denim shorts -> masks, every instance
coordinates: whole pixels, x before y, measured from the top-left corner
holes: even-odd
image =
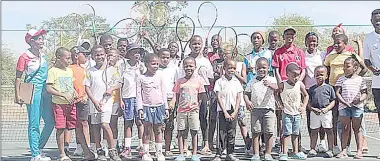
[[[129,121],[136,119],[137,120],[139,119],[138,114],[136,100],[136,98],[134,97],[130,98],[124,98],[122,99],[125,105],[124,115],[122,116],[124,116],[124,120]]]
[[[296,115],[291,115],[283,113],[282,114],[282,124],[283,134],[284,136],[295,135],[299,135],[300,132],[301,116],[300,114]]]
[[[364,113],[364,108],[352,107],[347,107],[343,109],[339,109],[339,116],[342,116],[355,118],[362,117]]]
[[[157,106],[153,106],[147,107],[149,106],[143,106],[144,116],[144,122],[145,122],[157,125],[157,124],[161,124],[164,125],[165,117],[166,117],[165,110],[165,105],[161,105]]]

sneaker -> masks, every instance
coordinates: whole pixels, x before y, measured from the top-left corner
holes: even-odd
[[[264,156],[264,160],[267,161],[273,161],[273,159],[271,155],[272,154],[265,154]]]
[[[166,158],[165,157],[162,153],[156,153],[157,161],[165,161]]]
[[[117,149],[109,149],[109,152],[108,150],[109,154],[108,152],[110,159],[114,161],[122,161],[122,159],[118,156]]]
[[[339,146],[335,146],[333,149],[333,151],[332,151],[334,155],[335,156],[339,154],[341,152]]]
[[[144,157],[143,156],[145,153],[143,149],[144,148],[139,148],[138,153],[140,157]]]
[[[149,145],[149,149],[152,151],[156,151],[155,144],[155,142],[150,142]]]
[[[43,157],[40,155],[35,156],[37,157],[32,157],[30,161],[51,161],[51,158],[49,157]]]
[[[91,156],[86,156],[85,155],[84,160],[97,160],[98,157],[97,153],[93,152],[95,151],[90,150]]]
[[[41,149],[40,148],[39,153],[42,159],[46,159],[51,160],[51,158],[47,156],[47,154]]]
[[[351,151],[350,146],[347,146],[347,150],[346,148],[347,152],[347,155],[353,155]]]
[[[307,156],[302,152],[300,152],[298,153],[293,156],[295,158],[293,159],[302,160],[306,160]]]
[[[105,151],[102,149],[98,149],[97,152],[98,156],[98,160],[103,161],[107,161],[107,159],[105,155]]]
[[[126,148],[121,152],[120,156],[124,158],[130,159],[132,156],[130,148],[126,147],[128,148]]]
[[[288,159],[288,155],[286,154],[280,154],[279,156],[279,160],[282,161],[287,161]]]
[[[191,161],[200,161],[200,157],[197,155],[192,155],[191,157]]]
[[[142,156],[142,160],[145,161],[153,161],[152,156],[151,158],[150,154],[145,154]]]
[[[222,161],[219,155],[216,155],[214,159],[212,160],[215,161]]]
[[[176,161],[186,161],[186,157],[185,159],[184,155],[180,154],[180,156],[179,154],[175,160]]]
[[[227,153],[226,149],[224,149],[222,153],[222,155],[226,155]]]
[[[251,161],[260,161],[260,156],[256,154],[257,155],[253,155],[250,160]]]
[[[316,150],[312,149],[308,152],[308,157],[316,157],[318,153],[317,152]]]
[[[238,161],[240,160],[236,158],[231,154],[230,154],[226,156],[225,160],[230,161]]]
[[[326,152],[326,154],[328,158],[332,158],[334,155],[332,151],[330,150]]]
[[[81,146],[77,146],[77,147],[74,152],[73,155],[76,156],[82,156],[83,154],[83,150]]]
[[[190,157],[192,154],[193,153],[189,150],[185,150],[184,152],[186,157]]]
[[[170,151],[165,151],[164,155],[165,155],[166,157],[171,156],[174,154]]]
[[[139,151],[144,148],[141,146],[137,146],[135,150],[138,151]]]

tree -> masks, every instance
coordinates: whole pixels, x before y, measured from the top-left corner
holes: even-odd
[[[1,55],[2,53],[1,60],[1,76],[2,80],[1,81],[1,85],[13,85],[14,83],[15,76],[16,70],[16,59],[14,55],[10,49],[6,44],[2,44],[2,48]]]
[[[180,12],[180,11],[188,6],[188,2],[186,1],[136,1],[135,4],[142,3],[146,3],[148,7],[148,8],[152,9],[155,5],[159,3],[163,3],[167,5],[168,7],[169,16],[168,21],[165,27],[159,35],[156,32],[152,24],[148,23],[144,23],[143,26],[143,30],[147,32],[149,36],[154,43],[157,43],[162,46],[163,45],[167,45],[169,42],[174,41],[178,41],[175,30],[176,23],[180,17],[184,16],[184,13],[183,15],[175,14],[176,12]],[[161,18],[162,20],[162,15],[166,15],[164,13],[164,9],[159,9],[157,10],[152,11],[154,12],[150,12],[149,19],[152,22],[156,20]],[[142,41],[144,47],[150,47],[146,41]],[[147,13],[149,11],[140,11],[143,13]],[[161,27],[157,27],[158,30]],[[157,35],[158,37],[158,42],[157,39]]]
[[[88,39],[94,44],[95,42],[93,38],[91,27],[91,22],[92,14],[84,14],[80,15],[76,14],[71,14],[61,17],[54,17],[47,20],[42,21],[42,26],[38,27],[43,28],[48,31],[45,37],[46,41],[45,42],[47,56],[49,61],[51,61],[57,46],[61,46],[65,47],[69,49],[76,45],[79,35],[83,35],[81,39]],[[103,29],[96,32],[98,33],[103,32],[109,29],[110,25],[106,23],[106,18],[99,16],[95,16],[95,25],[97,29]],[[26,24],[26,28],[29,29],[34,28],[38,28],[32,24]],[[63,31],[60,31],[55,29],[59,29]]]

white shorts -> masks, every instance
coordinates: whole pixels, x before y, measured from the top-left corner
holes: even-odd
[[[105,111],[97,113],[92,113],[91,116],[91,124],[97,124],[106,123],[110,123],[112,112],[113,111]]]
[[[333,124],[332,119],[333,119],[332,115],[332,111],[331,110],[325,114],[316,115],[312,110],[310,113],[310,129],[317,129],[321,127],[322,126],[324,128],[332,128],[333,126]]]

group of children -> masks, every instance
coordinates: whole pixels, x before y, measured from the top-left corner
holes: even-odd
[[[304,159],[316,156],[318,152],[325,152],[328,157],[347,158],[352,129],[357,143],[357,153],[354,158],[363,158],[363,152],[367,150],[362,133],[363,127],[364,101],[367,95],[366,84],[362,76],[368,71],[361,57],[363,53],[360,41],[356,41],[359,49],[358,53],[348,50],[348,39],[341,27],[337,25],[332,34],[334,42],[331,51],[326,54],[318,49],[318,35],[312,32],[308,33],[305,38],[306,51],[294,45],[297,31],[293,28],[285,29],[282,37],[284,41],[282,46],[278,48],[280,34],[275,31],[270,32],[268,38],[261,32],[254,32],[251,36],[251,41],[254,47],[253,51],[245,57],[243,62],[239,62],[236,51],[220,51],[220,37],[216,35],[212,37],[213,51],[205,53],[202,37],[195,35],[191,38],[189,45],[191,52],[184,60],[180,61],[178,55],[178,43],[170,42],[167,48],[155,48],[153,53],[148,53],[140,46],[125,39],[118,39],[117,48],[113,48],[113,38],[109,35],[102,35],[99,45],[89,46],[84,43],[69,50],[63,47],[56,49],[54,66],[49,69],[47,81],[47,92],[52,94],[52,106],[55,123],[60,160],[70,160],[67,147],[70,140],[71,130],[75,129],[78,146],[75,154],[83,154],[86,160],[105,160],[107,155],[113,160],[119,161],[123,158],[131,158],[132,127],[136,124],[138,131],[139,145],[137,149],[143,161],[153,161],[150,150],[155,149],[157,160],[161,161],[174,154],[170,152],[174,128],[178,130],[177,136],[180,155],[176,156],[176,161],[184,161],[188,155],[194,161],[200,160],[199,154],[212,154],[215,129],[218,135],[215,161],[221,160],[221,155],[226,155],[225,160],[238,161],[234,154],[236,130],[238,124],[245,143],[246,155],[252,155],[251,160],[272,160],[272,144],[279,148],[280,160],[288,160],[289,156],[296,159]],[[302,119],[306,114],[310,137],[310,150],[306,156],[301,147],[300,130]],[[124,149],[118,152],[118,119],[121,115],[124,119]],[[203,148],[198,152],[198,132],[201,128]],[[251,134],[247,129],[246,111],[250,111]],[[188,150],[187,139],[190,132],[192,151]],[[101,130],[107,145],[102,145]],[[342,150],[339,149],[337,138],[338,132]],[[268,40],[269,48],[264,48],[264,40]],[[325,146],[325,134],[327,134],[328,147]],[[292,151],[287,150],[291,141]],[[154,139],[155,147],[149,145]],[[163,139],[166,145],[163,151]],[[140,36],[149,40],[144,34]],[[318,144],[318,133],[321,139]]]

